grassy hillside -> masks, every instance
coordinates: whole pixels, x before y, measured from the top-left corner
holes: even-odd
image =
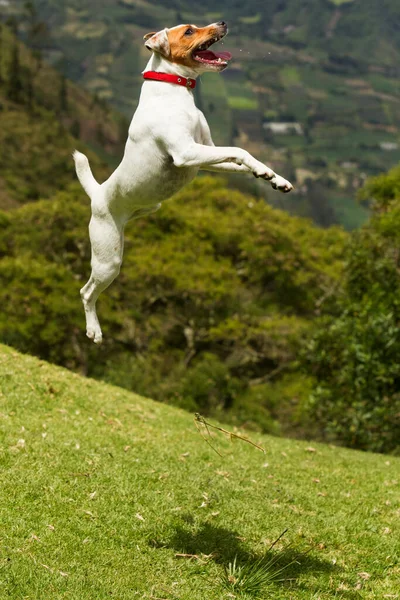
[[[294,213],[311,216],[321,225],[340,222],[350,229],[365,221],[367,211],[354,201],[354,193],[362,184],[366,176],[385,170],[400,160],[400,111],[398,69],[400,54],[400,8],[397,0],[387,0],[382,8],[380,0],[272,0],[264,5],[257,0],[244,3],[220,2],[217,9],[211,0],[201,4],[188,0],[145,2],[141,0],[122,0],[118,2],[85,0],[78,6],[71,0],[60,4],[42,0],[37,3],[38,14],[51,28],[51,38],[46,41],[43,54],[69,76],[111,103],[129,117],[136,107],[141,81],[140,73],[148,57],[148,52],[143,48],[142,37],[145,32],[187,21],[202,24],[222,18],[229,22],[231,32],[224,45],[233,52],[234,60],[221,79],[213,75],[204,76],[199,91],[199,100],[211,123],[216,143],[239,143],[295,181],[297,190],[292,202],[285,206]],[[301,126],[297,133],[275,134],[267,126],[279,122],[295,122]],[[20,33],[24,39],[29,39],[29,24],[26,18],[21,22]],[[20,14],[23,1],[9,5],[5,12]],[[268,196],[268,202],[281,202],[278,196]],[[259,194],[265,195],[265,188],[258,187]]]
[[[267,450],[265,455],[243,442],[230,443],[222,435],[212,440],[222,454],[221,458],[201,439],[190,414],[79,376],[0,346],[0,508],[2,527],[0,533],[0,596],[5,598],[94,600],[136,598],[182,600],[271,598],[275,600],[376,599],[399,597],[399,459],[359,453],[337,448],[263,437],[254,438]],[[247,568],[261,557],[277,560],[274,570],[286,567],[275,583],[259,589],[259,595],[237,592],[238,567]],[[237,568],[229,580],[224,571],[237,555]],[[289,532],[268,552],[268,548],[287,527]],[[296,564],[289,564],[301,552]]]
[[[113,163],[121,151],[126,138],[126,122],[119,115],[90,93],[81,89],[44,62],[40,53],[28,50],[23,44],[18,42],[11,28],[0,24],[0,207],[6,209],[28,201],[49,196],[55,192],[66,188],[71,182],[76,180],[71,155],[74,148],[79,147],[87,152],[103,177],[107,171],[105,163]]]

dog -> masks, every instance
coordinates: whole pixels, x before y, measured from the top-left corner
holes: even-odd
[[[285,193],[292,191],[292,184],[244,150],[236,147],[214,147],[208,124],[202,112],[196,107],[193,92],[197,77],[207,72],[222,72],[233,56],[228,52],[215,52],[209,48],[225,37],[228,31],[226,23],[222,21],[203,27],[183,25],[144,35],[144,44],[153,53],[143,74],[144,80],[138,106],[130,125],[123,159],[111,176],[101,186],[94,178],[87,157],[78,151],[73,154],[77,177],[91,200],[92,212],[89,228],[92,254],[90,278],[80,292],[85,311],[87,336],[97,344],[102,343],[102,333],[96,311],[96,302],[99,296],[119,274],[123,256],[124,227],[129,220],[153,213],[161,207],[161,202],[169,198],[194,178],[200,169],[218,172],[232,172],[251,173],[256,177],[269,181],[273,188]]]

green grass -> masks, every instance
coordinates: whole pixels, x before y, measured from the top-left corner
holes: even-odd
[[[371,84],[375,91],[386,94],[391,94],[398,95],[400,90],[400,84],[398,78],[391,78],[385,77],[381,75],[375,74],[370,74],[367,79]]]
[[[290,555],[288,551],[284,551],[272,556],[271,550],[286,532],[286,529],[277,540],[272,543],[265,556],[253,561],[249,561],[242,565],[238,564],[237,555],[229,564],[224,573],[223,582],[228,591],[232,593],[234,597],[245,598],[243,597],[261,599],[265,596],[267,590],[271,591],[273,584],[283,582],[289,578],[289,570],[291,566],[301,564],[299,559],[304,558],[305,553],[294,554]]]
[[[256,111],[258,107],[258,104],[256,99],[251,98],[243,96],[228,96],[228,103],[229,107],[235,110],[252,110]]]
[[[348,196],[335,193],[330,198],[330,202],[332,207],[335,212],[336,217],[340,223],[345,223],[345,228],[350,231],[356,228],[358,228],[365,224],[370,214],[367,208],[362,205],[349,195]]]
[[[285,88],[288,87],[290,88],[301,85],[301,77],[299,71],[294,67],[288,66],[284,66],[281,71],[280,76],[282,84]]]
[[[228,96],[247,98],[256,101],[256,96],[250,84],[247,82],[245,78],[241,78],[235,81],[228,78],[224,78]]]
[[[260,22],[263,16],[259,13],[257,13],[251,16],[247,16],[239,17],[238,21],[244,24],[251,25],[252,25],[256,24]]]
[[[190,414],[68,372],[0,346],[0,515],[0,597],[18,600],[86,600],[154,598],[191,600],[244,598],[303,599],[378,599],[399,597],[399,499],[400,459],[359,453],[338,448],[254,435],[254,441],[264,443],[266,456],[246,443],[215,437],[213,442],[223,454],[221,458],[201,439]],[[226,575],[240,573],[248,578],[244,594],[228,593]],[[270,580],[261,573],[256,576],[256,596],[248,580],[264,565],[274,564],[281,576]],[[271,545],[286,527],[289,532],[271,550]],[[298,552],[311,551],[292,563]]]

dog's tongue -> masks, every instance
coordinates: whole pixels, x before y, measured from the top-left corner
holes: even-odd
[[[228,61],[232,59],[232,54],[229,52],[213,52],[209,50],[205,50],[203,51],[197,51],[196,54],[198,56],[205,60],[213,61],[218,59],[219,58],[224,61]]]
[[[221,52],[215,53],[218,59],[219,58],[220,58],[225,61],[228,61],[232,59],[232,55],[231,53],[226,51],[227,52]]]

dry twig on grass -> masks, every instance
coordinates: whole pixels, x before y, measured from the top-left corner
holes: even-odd
[[[219,431],[229,436],[231,442],[234,438],[239,439],[253,446],[261,451],[265,454],[265,449],[261,446],[255,443],[249,439],[243,436],[229,431],[218,426],[212,424],[206,421],[204,417],[198,413],[195,413],[194,421],[197,429],[203,438],[218,455],[222,457],[222,454],[213,446],[209,440],[203,433],[201,426],[205,429],[209,437],[211,437],[211,434],[209,428]]]

